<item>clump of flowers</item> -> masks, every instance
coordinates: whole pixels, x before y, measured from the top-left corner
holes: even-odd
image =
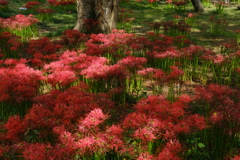
[[[43,54],[44,55],[48,55],[57,53],[62,46],[54,43],[55,42],[53,42],[47,37],[43,37],[37,40],[31,40],[29,43],[28,50],[28,54],[33,55],[35,53],[39,53],[39,52]]]
[[[75,9],[76,4],[76,0],[48,0],[48,2],[51,8],[52,8],[58,11],[63,11],[68,12]]]
[[[76,1],[74,0],[48,0],[48,3],[51,5],[55,6],[56,8],[56,6],[65,5],[72,5],[76,4]]]
[[[0,101],[9,101],[22,102],[27,100],[31,100],[32,98],[38,94],[38,90],[40,86],[40,81],[44,79],[43,76],[42,72],[38,70],[34,70],[34,69],[27,66],[24,63],[25,60],[22,60],[18,61],[14,59],[9,59],[5,60],[5,65],[10,66],[6,68],[1,67],[1,87],[0,85],[1,90],[1,94]]]
[[[9,32],[0,32],[0,40],[1,46],[0,48],[4,58],[19,58],[20,56],[19,57],[21,46],[22,46],[21,37],[15,35]]]
[[[180,20],[178,21],[170,21],[162,22],[163,29],[164,31],[163,33],[165,34],[173,37],[181,35],[185,35],[189,34],[189,33],[191,30],[191,26],[184,21]]]
[[[125,45],[133,35],[134,34],[130,34],[126,33],[122,30],[115,30],[111,33],[106,35],[104,34],[92,34],[90,38],[92,38],[90,40],[85,43],[86,47],[86,54],[91,55],[103,56],[107,57],[113,61],[115,61],[119,58],[123,56],[125,56],[126,55],[122,53],[126,51],[126,49],[127,45]]]
[[[21,14],[17,14],[19,15],[16,15],[6,19],[0,18],[0,26],[4,29],[2,30],[8,31],[18,36],[22,37],[23,40],[32,36],[36,35],[37,33],[37,28],[36,24],[40,21],[31,14],[27,16]]]
[[[239,132],[239,122],[240,120],[238,116],[240,113],[240,94],[239,90],[230,88],[229,86],[213,84],[211,84],[205,87],[199,85],[196,89],[196,95],[195,99],[196,99],[197,106],[193,104],[193,110],[200,113],[206,117],[209,121],[210,128],[206,130],[205,134],[212,133],[212,134],[208,136],[204,143],[211,147],[211,149],[214,155],[219,155],[217,156],[222,157],[227,154],[232,149],[237,146],[236,141],[237,143],[236,136]],[[220,148],[213,148],[221,142],[221,146],[217,146]],[[219,136],[217,139],[214,134],[218,134]],[[219,137],[224,137],[224,141],[222,138]],[[227,145],[231,143],[231,146]],[[203,133],[200,135],[203,136]],[[221,150],[218,149],[221,148]]]
[[[64,31],[62,36],[60,37],[61,39],[58,43],[65,47],[66,47],[71,50],[71,49],[78,48],[82,47],[83,43],[84,43],[89,39],[87,35],[83,33],[78,32],[80,31],[74,30],[69,29]]]
[[[195,23],[196,18],[195,20],[196,15],[193,13],[188,13],[186,19],[185,17],[185,21],[188,25],[193,26]]]
[[[134,107],[137,110],[127,115],[123,122],[124,128],[128,129],[139,146],[139,150],[143,149],[147,150],[151,153],[154,153],[155,151],[159,151],[159,149],[153,147],[155,142],[156,144],[160,138],[165,140],[166,146],[162,147],[158,156],[159,159],[165,157],[165,159],[169,159],[171,157],[178,157],[178,153],[182,151],[181,145],[177,139],[180,134],[187,134],[195,131],[204,129],[205,125],[204,118],[197,114],[191,114],[187,112],[188,104],[192,101],[190,97],[183,94],[179,99],[172,103],[170,101],[166,100],[164,96],[160,95],[150,96],[139,101]]]
[[[0,3],[0,10],[8,10],[8,7],[9,1],[5,0],[1,0]]]
[[[178,12],[180,11],[180,12],[185,10],[185,8],[188,3],[187,1],[181,1],[183,0],[179,1],[173,1],[173,4]]]
[[[37,14],[38,12],[37,18],[38,16],[39,21],[50,21],[52,18],[52,13],[55,13],[57,11],[47,8],[37,8]]]
[[[36,1],[28,1],[25,6],[25,8],[30,9],[33,11],[37,10],[36,9],[40,4],[40,2]]]

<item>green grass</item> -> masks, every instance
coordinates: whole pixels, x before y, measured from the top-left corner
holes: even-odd
[[[196,21],[194,26],[192,26],[191,32],[188,38],[196,45],[202,45],[211,49],[216,48],[219,44],[223,42],[227,42],[234,39],[236,35],[234,31],[240,28],[239,24],[240,20],[239,16],[240,14],[240,10],[237,10],[237,6],[240,4],[235,1],[229,4],[224,8],[224,12],[221,14],[217,14],[215,5],[209,4],[204,4],[205,8],[205,12],[201,13],[196,13],[191,3],[187,5],[185,10],[177,10],[173,7],[169,9],[168,5],[163,1],[158,2],[154,7],[146,2],[142,2],[138,3],[132,0],[127,3],[120,3],[120,7],[122,7],[128,10],[134,12],[127,15],[135,19],[125,27],[122,25],[117,28],[120,29],[124,29],[128,32],[144,35],[146,32],[153,31],[153,29],[150,25],[150,23],[155,22],[169,21],[173,20],[173,15],[179,15],[183,18],[187,16],[188,13],[192,13],[196,14]],[[64,30],[73,28],[75,24],[77,18],[77,14],[76,10],[71,10],[71,12],[69,13],[63,11],[54,13],[52,21],[39,23],[39,36],[43,36],[54,37],[60,36]],[[227,20],[228,24],[226,32],[222,35],[212,35],[209,31],[209,16],[214,16],[218,18],[224,18]],[[9,6],[10,10],[6,12],[0,12],[0,17],[4,18],[8,18],[10,16],[18,14],[24,14],[24,11],[18,9],[26,4],[27,0],[16,0],[10,2]]]
[[[147,2],[138,3],[131,1],[130,3],[126,3],[119,5],[129,10],[134,12],[130,16],[134,17],[134,21],[132,23],[132,33],[142,34],[153,30],[149,24],[152,22],[156,22],[169,21],[173,20],[173,15],[179,15],[184,18],[189,13],[193,13],[196,15],[196,19],[195,24],[192,28],[189,38],[194,44],[198,45],[202,45],[212,49],[216,48],[220,43],[235,39],[236,33],[235,35],[234,31],[240,28],[239,24],[240,22],[240,17],[239,19],[240,11],[236,9],[239,4],[235,2],[229,4],[224,8],[224,12],[221,14],[217,14],[215,5],[209,4],[207,7],[205,4],[205,12],[201,13],[195,12],[193,7],[191,3],[187,5],[185,10],[179,12],[179,11],[173,8],[168,8],[167,4],[162,1],[157,3],[159,4],[154,7],[146,3]],[[214,16],[218,18],[223,18],[227,20],[228,24],[227,29],[225,34],[221,35],[213,35],[209,33],[209,16]]]

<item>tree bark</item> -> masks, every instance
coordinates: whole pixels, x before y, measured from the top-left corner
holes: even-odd
[[[204,12],[204,7],[202,5],[200,0],[191,0],[192,3],[194,7],[195,11],[200,12]]]
[[[96,27],[97,27],[99,32],[109,33],[111,30],[116,28],[117,19],[118,5],[119,0],[77,0],[77,8],[78,16],[76,24],[74,28],[74,29],[79,31],[82,32],[86,29],[86,25],[84,22],[84,20],[88,19],[92,19],[99,22],[98,23]]]

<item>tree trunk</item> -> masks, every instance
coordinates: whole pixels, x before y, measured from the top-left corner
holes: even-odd
[[[192,3],[194,7],[195,11],[200,12],[204,12],[204,9],[202,5],[200,0],[191,0]]]
[[[77,0],[77,8],[78,16],[76,24],[74,28],[76,30],[83,32],[89,29],[89,27],[95,27],[94,30],[96,31],[107,33],[111,32],[111,30],[116,28],[117,19],[118,5],[118,1],[120,0]],[[93,20],[88,22],[85,20],[91,20],[89,19]],[[93,23],[97,21],[99,23]]]

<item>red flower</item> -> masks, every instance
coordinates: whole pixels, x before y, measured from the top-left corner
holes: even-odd
[[[136,130],[135,131],[133,137],[139,139],[140,139],[144,142],[143,143],[149,142],[155,139],[157,139],[152,130],[150,129],[152,128],[145,127],[144,128],[140,128]]]
[[[102,110],[100,108],[96,108],[90,112],[85,118],[85,119],[80,122],[80,125],[82,125],[87,128],[91,128],[96,127],[104,121],[110,116],[103,114]]]
[[[10,117],[4,127],[5,127],[6,130],[7,128],[7,136],[6,134],[7,139],[12,140],[10,141],[15,141],[20,139],[21,136],[23,136],[23,134],[27,129],[27,125],[25,121],[20,119],[20,116],[13,116],[11,117]]]
[[[24,146],[23,155],[24,159],[29,160],[46,160],[50,158],[52,157],[50,157],[51,151],[49,150],[53,147],[49,144],[38,143],[34,143],[32,144],[25,144]]]

